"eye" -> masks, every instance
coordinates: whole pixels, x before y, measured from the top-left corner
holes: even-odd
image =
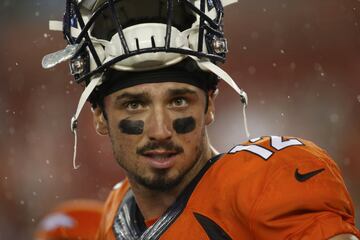
[[[144,106],[144,104],[142,102],[138,101],[131,101],[127,102],[124,104],[127,110],[133,111],[135,110],[139,110],[143,108]]]
[[[178,98],[174,98],[171,103],[172,106],[177,107],[186,107],[188,104],[187,98],[186,100],[184,97],[176,97]]]

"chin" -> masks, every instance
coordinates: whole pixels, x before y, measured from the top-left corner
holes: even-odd
[[[161,174],[157,173],[153,175],[155,176],[149,177],[139,176],[135,176],[135,179],[138,183],[151,190],[163,192],[168,191],[173,189],[179,185],[183,179],[184,175],[180,175],[175,177],[172,177],[168,176],[168,173],[163,173]]]

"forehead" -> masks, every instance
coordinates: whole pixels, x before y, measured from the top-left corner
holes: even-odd
[[[199,95],[204,94],[204,91],[197,87],[189,84],[184,83],[172,82],[163,82],[159,83],[149,83],[141,84],[126,88],[117,91],[111,94],[109,98],[117,98],[124,95],[128,96],[132,94],[144,94],[149,97],[168,97],[174,95],[188,94],[192,94]]]

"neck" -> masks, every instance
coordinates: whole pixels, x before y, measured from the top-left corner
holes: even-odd
[[[205,144],[206,148],[201,155],[191,170],[185,175],[183,179],[178,185],[171,189],[166,191],[158,191],[150,189],[140,184],[129,178],[129,181],[132,189],[138,206],[145,220],[150,220],[159,217],[164,214],[167,209],[174,203],[179,195],[184,189],[199,172],[209,159],[219,153],[216,152],[216,151],[209,143]]]

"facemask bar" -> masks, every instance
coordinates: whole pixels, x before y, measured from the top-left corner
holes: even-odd
[[[95,74],[103,72],[112,65],[127,58],[137,55],[146,53],[161,52],[179,53],[179,54],[195,56],[199,58],[207,58],[214,62],[225,62],[225,52],[215,52],[208,48],[208,52],[203,52],[204,46],[203,47],[205,31],[213,37],[223,38],[224,35],[221,27],[223,12],[223,8],[220,0],[212,0],[213,4],[216,9],[216,17],[214,21],[208,16],[205,13],[206,4],[207,0],[200,0],[200,10],[188,0],[182,0],[185,6],[186,7],[200,17],[199,26],[198,47],[197,51],[190,49],[170,47],[171,32],[173,12],[173,0],[167,0],[167,17],[165,41],[165,46],[153,46],[149,48],[138,49],[133,51],[130,51],[123,32],[123,27],[120,23],[118,14],[115,7],[115,3],[122,0],[109,0],[100,5],[98,9],[94,12],[89,21],[85,22],[77,5],[82,3],[76,3],[75,0],[67,0],[67,6],[66,13],[64,17],[64,35],[70,44],[84,42],[83,52],[88,48],[96,63],[96,68],[92,71],[86,71],[75,76],[77,82],[80,83],[91,78]],[[91,28],[95,22],[97,18],[106,8],[110,9],[113,22],[116,24],[116,29],[122,46],[125,53],[114,58],[102,64],[96,51],[89,33]],[[71,36],[71,28],[77,21],[81,29],[79,36]]]
[[[109,4],[112,14],[113,21],[116,23],[117,27],[117,31],[122,45],[126,55],[130,54],[130,51],[124,35],[122,25],[121,25],[117,15],[115,7],[114,2],[113,0],[109,0]]]
[[[80,12],[79,8],[75,7],[75,4],[73,0],[67,0],[66,8],[67,6],[66,12],[64,16],[64,35],[66,39],[72,43],[74,38],[71,34],[71,27],[77,24],[77,22],[78,22],[81,28],[84,31],[86,25]],[[79,44],[82,40],[82,38],[85,38],[84,50],[87,46],[88,47],[98,67],[101,66],[101,62],[93,44],[90,38],[88,31],[85,31],[82,37],[80,38],[76,38],[75,43]]]
[[[168,15],[166,32],[165,41],[165,48],[168,50],[170,48],[171,30],[172,23],[173,11],[173,1],[169,0],[168,1]]]

